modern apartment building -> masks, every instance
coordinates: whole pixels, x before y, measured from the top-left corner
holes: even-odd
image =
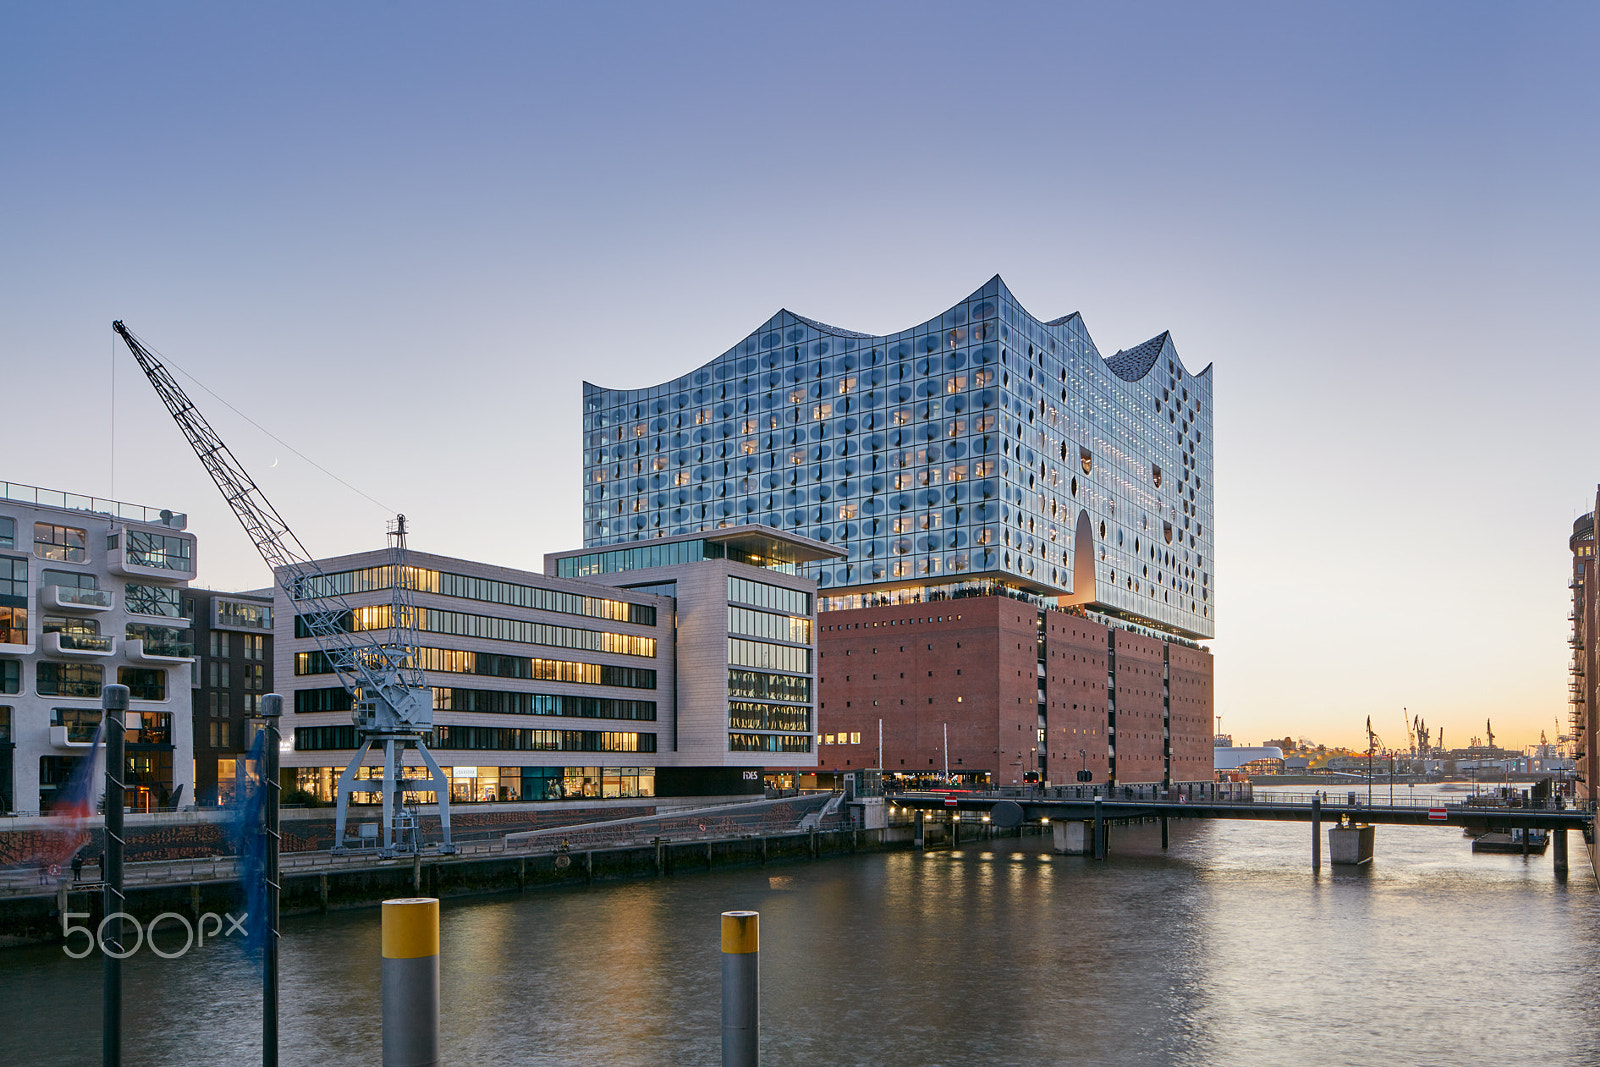
[[[185,515],[164,510],[0,481],[0,802],[9,811],[48,811],[57,790],[88,751],[100,720],[103,685],[117,682],[131,689],[126,734],[129,805],[139,810],[193,802],[193,753],[191,741],[191,668],[193,651],[189,620],[182,614],[182,596],[195,571],[195,537],[185,531]]]
[[[876,335],[844,330],[784,311],[706,365],[669,382],[633,390],[584,385],[584,539],[595,548],[757,523],[837,547],[843,555],[801,565],[822,598],[821,769],[883,758],[886,770],[942,768],[944,720],[934,718],[941,697],[979,705],[952,751],[975,779],[1028,781],[1086,768],[1118,782],[1211,779],[1211,661],[1198,642],[1215,635],[1211,372],[1189,373],[1167,333],[1103,359],[1078,313],[1043,322],[1025,311],[998,277],[943,314],[896,334]],[[984,619],[980,646],[1016,654],[1018,665],[960,665],[989,675],[972,693],[942,686],[884,718],[886,731],[924,738],[938,723],[939,757],[914,744],[904,750],[836,756],[826,739],[863,735],[860,701],[885,700],[858,689],[858,672],[837,670],[831,657],[862,655],[871,631],[896,626],[949,626],[949,601],[961,601],[960,624]],[[945,663],[910,666],[907,677],[939,680]]]
[[[1600,513],[1600,491],[1597,491],[1596,510],[1580,517],[1574,522],[1568,545],[1572,553],[1571,600],[1569,645],[1571,656],[1569,671],[1569,735],[1574,741],[1576,792],[1579,800],[1592,801],[1596,798],[1596,783],[1600,781],[1600,748],[1595,742],[1597,700],[1600,696],[1600,596],[1600,580],[1596,571],[1595,515]],[[1591,843],[1591,858],[1595,850]]]
[[[230,802],[239,776],[238,761],[245,756],[253,739],[252,717],[259,715],[261,700],[273,682],[273,612],[271,591],[238,593],[191,588],[184,591],[182,610],[191,623],[196,658],[193,676],[192,699],[196,797],[204,805]]]
[[[795,573],[800,564],[833,553],[829,546],[746,528],[654,542],[643,551],[552,553],[542,574],[416,552],[406,556],[418,611],[417,662],[434,694],[433,752],[448,776],[454,803],[652,796],[671,797],[759,793],[764,765],[807,767],[814,762],[815,704],[814,669],[815,583]],[[285,731],[294,748],[282,756],[294,786],[327,800],[356,747],[349,701],[281,589],[275,598],[276,691],[285,695]],[[393,571],[387,550],[320,561],[329,583],[350,602],[356,631],[388,630]]]

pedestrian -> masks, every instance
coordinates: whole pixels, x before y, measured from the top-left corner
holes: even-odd
[[[83,868],[85,860],[82,852],[78,852],[73,855],[71,862],[71,867],[74,883],[80,882]]]

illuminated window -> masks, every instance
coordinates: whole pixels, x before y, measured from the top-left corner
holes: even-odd
[[[87,561],[86,530],[44,523],[36,523],[34,529],[34,555],[40,558],[63,562],[83,562]]]

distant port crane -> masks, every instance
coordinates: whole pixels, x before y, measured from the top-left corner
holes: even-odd
[[[439,852],[455,852],[450,835],[449,782],[426,744],[433,727],[433,700],[420,669],[409,664],[416,642],[417,617],[411,572],[406,566],[406,520],[399,514],[388,529],[391,600],[386,607],[353,609],[344,596],[345,590],[320,567],[160,360],[118,320],[113,331],[122,338],[286,595],[294,613],[294,632],[314,638],[320,659],[350,695],[356,751],[337,784],[334,853],[345,851],[349,796],[356,792],[382,791],[382,856],[420,849],[414,818],[404,807],[406,792],[431,790],[437,795],[442,835]],[[358,779],[369,749],[381,744],[385,755],[383,780]],[[415,748],[430,775],[408,780],[402,758],[407,748]]]

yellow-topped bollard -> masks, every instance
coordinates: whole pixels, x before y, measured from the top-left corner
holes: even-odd
[[[721,915],[722,979],[722,1067],[757,1067],[759,1061],[759,912],[731,911]]]
[[[436,1067],[439,1062],[439,901],[435,898],[401,898],[382,902],[382,1067]]]

